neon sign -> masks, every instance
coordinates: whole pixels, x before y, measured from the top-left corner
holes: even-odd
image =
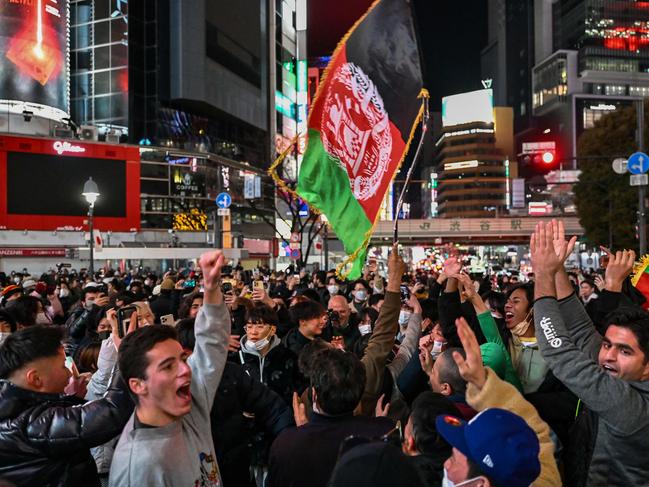
[[[82,147],[83,146],[74,145],[66,141],[57,141],[53,143],[53,149],[60,155],[66,152],[73,153],[81,153],[86,152],[86,148]]]

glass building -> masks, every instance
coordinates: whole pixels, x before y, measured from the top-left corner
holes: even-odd
[[[71,0],[70,5],[70,24],[71,110],[72,119],[79,124],[95,125],[100,128],[116,128],[126,133],[128,129],[129,58],[128,51],[129,34],[128,21],[128,0]]]

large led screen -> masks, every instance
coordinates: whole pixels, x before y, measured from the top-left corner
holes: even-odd
[[[82,216],[88,213],[88,205],[81,194],[86,180],[90,177],[97,183],[100,195],[95,205],[94,215],[101,217],[126,217],[126,162],[122,160],[91,158],[86,157],[56,156],[45,154],[14,152],[8,152],[7,157],[7,215],[41,215]]]
[[[0,99],[27,102],[45,105],[68,112],[68,75],[67,71],[68,7],[68,0],[0,0]]]
[[[444,128],[445,127],[475,122],[494,123],[493,107],[493,93],[492,89],[484,89],[465,93],[443,97],[442,102],[442,120]]]

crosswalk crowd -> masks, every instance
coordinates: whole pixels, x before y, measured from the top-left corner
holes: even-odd
[[[566,238],[562,221],[539,223],[530,239],[531,274],[511,276],[467,273],[461,253],[450,253],[439,271],[408,268],[394,246],[388,258],[387,276],[367,266],[360,280],[341,281],[333,271],[276,272],[266,268],[246,271],[226,260],[221,250],[201,255],[197,267],[157,274],[137,269],[127,273],[104,268],[93,275],[64,269],[33,277],[24,272],[0,273],[0,486],[253,486],[257,487],[428,486],[502,487],[545,486],[649,486],[649,314],[643,308],[646,299],[629,282],[637,256],[630,250],[608,251],[602,268],[585,272],[564,268],[576,238]]]

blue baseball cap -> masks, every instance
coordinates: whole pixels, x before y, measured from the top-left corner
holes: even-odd
[[[523,418],[506,410],[491,407],[481,412],[468,422],[453,416],[441,415],[436,418],[436,429],[452,447],[456,448],[480,468],[483,473],[500,485],[511,487],[529,487],[539,475],[541,468],[539,460],[539,441],[537,436]]]

